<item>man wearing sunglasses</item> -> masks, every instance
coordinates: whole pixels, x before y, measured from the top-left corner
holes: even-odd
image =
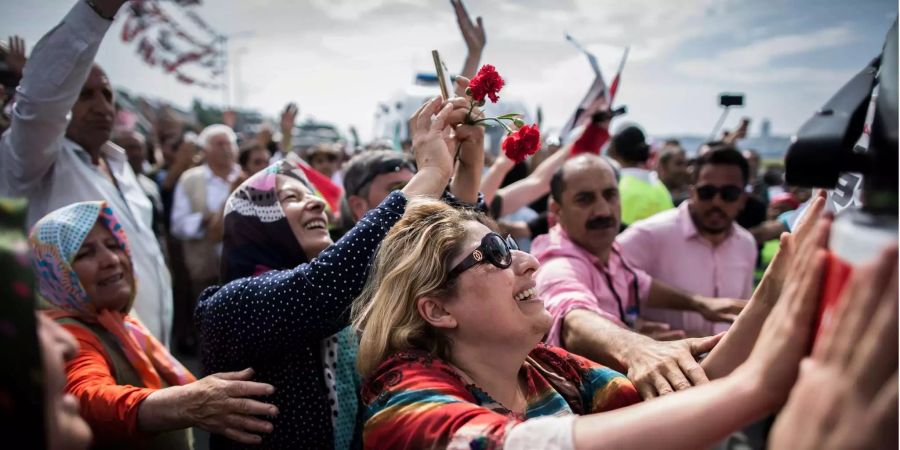
[[[630,262],[656,279],[689,292],[712,297],[749,298],[752,292],[753,272],[757,254],[757,247],[751,234],[737,224],[736,219],[744,206],[748,195],[745,189],[749,176],[748,162],[734,146],[722,145],[711,149],[696,159],[694,170],[694,177],[689,199],[677,208],[633,224],[617,238]],[[647,309],[646,318],[667,323],[673,328],[683,329],[690,334],[703,336],[716,334],[727,329],[729,324],[714,323],[694,312]]]
[[[534,239],[531,251],[541,263],[535,278],[537,290],[554,319],[546,341],[627,373],[645,399],[687,388],[707,381],[706,375],[694,357],[710,351],[716,344],[718,337],[685,339],[683,334],[669,332],[667,338],[680,340],[661,342],[640,333],[669,331],[663,329],[649,330],[640,318],[647,306],[699,311],[713,320],[733,320],[746,302],[693,295],[672,287],[628,263],[627,254],[614,242],[619,229],[621,209],[616,175],[608,162],[596,155],[582,155],[571,159],[552,177],[550,210],[560,221],[549,233]]]

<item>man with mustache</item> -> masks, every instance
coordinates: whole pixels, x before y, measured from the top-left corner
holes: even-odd
[[[746,186],[749,179],[748,163],[742,154],[730,144],[713,147],[696,160],[693,173],[694,177],[689,199],[677,208],[633,224],[616,239],[631,263],[654,277],[680,289],[706,296],[740,298],[749,298],[752,293],[753,273],[757,255],[757,246],[751,234],[735,222],[747,199]],[[647,308],[643,315],[649,319],[667,323],[673,328],[684,329],[689,335],[708,336],[728,329],[728,324],[714,323],[697,313]]]
[[[29,199],[27,222],[30,227],[45,214],[78,201],[105,200],[116,211],[128,237],[138,285],[134,307],[141,320],[162,343],[168,345],[172,318],[172,295],[170,274],[152,227],[153,208],[135,176],[123,149],[109,141],[115,117],[114,91],[104,71],[93,62],[101,42],[115,15],[125,0],[94,0],[90,2],[77,1],[61,23],[46,34],[33,49],[17,91],[17,100],[12,112],[11,125],[0,141],[0,196],[25,197]]]
[[[550,211],[558,218],[558,224],[551,228],[550,232],[535,239],[531,251],[542,264],[536,275],[537,290],[555,319],[546,340],[623,372],[635,383],[644,398],[650,398],[706,382],[707,378],[694,357],[712,350],[719,337],[657,341],[638,332],[649,331],[638,317],[643,307],[660,307],[700,311],[711,320],[733,320],[746,302],[690,295],[654,279],[644,271],[629,264],[615,240],[620,224],[620,207],[617,177],[611,165],[600,156],[585,154],[569,160],[552,178]],[[669,338],[684,338],[680,334],[657,328]]]

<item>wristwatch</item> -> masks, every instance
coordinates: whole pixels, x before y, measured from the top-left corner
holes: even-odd
[[[113,21],[115,19],[115,15],[109,17],[105,15],[101,11],[98,7],[94,2],[93,0],[86,0],[87,5],[90,6],[93,11],[99,16],[104,19],[109,21]]]

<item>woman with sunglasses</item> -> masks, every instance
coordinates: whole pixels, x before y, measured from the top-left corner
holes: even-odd
[[[551,317],[535,294],[533,278],[538,262],[492,231],[493,223],[480,214],[455,210],[437,202],[425,201],[411,205],[383,241],[366,287],[352,309],[353,323],[361,332],[357,365],[365,380],[361,396],[365,407],[364,443],[366,448],[544,448],[548,449],[627,448],[704,448],[784,403],[795,378],[799,361],[808,348],[823,260],[822,250],[827,234],[827,220],[799,244],[799,251],[786,252],[793,276],[778,299],[760,299],[760,304],[777,300],[761,333],[758,328],[759,316],[736,322],[732,342],[752,336],[753,353],[744,361],[731,361],[717,349],[708,357],[719,359],[718,380],[642,404],[633,384],[621,374],[564,350],[539,343],[551,325]],[[759,314],[760,309],[747,309],[744,314]]]

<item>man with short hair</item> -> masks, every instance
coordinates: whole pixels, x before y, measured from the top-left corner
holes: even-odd
[[[690,295],[669,286],[628,263],[621,248],[614,242],[619,228],[620,205],[616,175],[608,162],[596,155],[585,154],[568,160],[551,180],[550,210],[560,221],[548,233],[535,239],[531,250],[541,263],[536,275],[537,290],[554,319],[546,341],[627,373],[645,398],[682,389],[707,380],[693,357],[711,350],[717,339],[686,339],[669,342],[660,342],[633,331],[639,328],[638,318],[645,307],[656,306],[702,311],[709,319],[732,320],[743,306],[744,302]]]
[[[204,289],[218,280],[220,244],[222,237],[222,216],[224,204],[232,190],[233,183],[240,175],[240,167],[237,163],[237,137],[231,128],[222,124],[216,124],[206,127],[197,138],[205,156],[205,164],[186,170],[177,183],[174,194],[171,222],[171,233],[177,238],[183,241],[185,258],[195,297]]]
[[[0,143],[0,196],[28,196],[28,226],[32,225],[47,213],[75,202],[105,200],[115,212],[127,235],[137,284],[134,311],[150,332],[168,346],[172,315],[172,294],[171,279],[160,247],[152,230],[152,205],[139,184],[123,150],[109,141],[115,117],[114,92],[105,72],[93,62],[100,44],[123,0],[95,0],[91,3],[78,0],[59,25],[42,38],[34,48],[26,66],[24,76],[19,86],[10,128],[4,134]]]
[[[711,297],[749,298],[752,292],[754,267],[756,262],[757,246],[750,233],[734,222],[748,197],[745,188],[748,178],[748,165],[741,153],[731,146],[720,146],[711,149],[696,160],[690,198],[677,208],[632,225],[617,238],[631,264],[654,277],[680,289]],[[708,336],[726,330],[728,325],[714,323],[694,312],[648,309],[645,313],[647,318],[663,322],[694,335]]]
[[[619,193],[621,200],[621,220],[623,224],[628,225],[657,213],[674,207],[671,196],[667,188],[657,177],[656,173],[647,169],[647,162],[650,156],[650,148],[641,129],[635,126],[628,126],[621,130],[613,136],[609,149],[609,155],[619,163],[621,168],[621,179],[619,183]]]
[[[688,198],[689,194],[690,174],[688,161],[685,150],[683,149],[678,141],[670,141],[665,143],[659,152],[657,160],[656,172],[659,180],[663,183],[669,192],[675,207]]]
[[[353,157],[345,166],[343,182],[344,190],[344,196],[341,215],[341,230],[348,230],[371,209],[377,207],[392,190],[401,189],[413,176],[416,171],[416,167],[406,154],[390,150],[374,150],[362,152]]]
[[[175,187],[170,230],[173,236],[182,241],[183,255],[191,286],[191,294],[187,302],[176,304],[175,313],[174,335],[180,351],[191,354],[195,346],[193,323],[193,313],[197,300],[204,289],[218,282],[220,265],[221,245],[223,234],[223,207],[242,170],[237,163],[237,137],[231,128],[222,124],[214,124],[204,129],[198,138],[199,144],[203,149],[205,160],[204,164],[187,170],[182,174]]]
[[[336,143],[320,143],[308,150],[306,154],[306,159],[310,166],[317,171],[332,180],[337,185],[341,185],[341,175],[340,171],[344,158],[344,153],[342,144]]]

